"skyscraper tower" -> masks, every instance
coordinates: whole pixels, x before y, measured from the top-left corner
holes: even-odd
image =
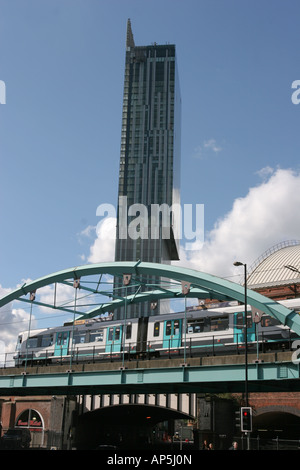
[[[115,256],[115,261],[139,261],[165,263],[179,259],[178,214],[171,210],[180,205],[180,128],[181,102],[174,45],[163,45],[135,46],[130,19],[127,26],[121,144],[119,178],[117,230]],[[151,315],[149,305],[141,303],[128,310],[128,317],[142,317]],[[122,312],[115,312],[115,318],[122,318]],[[137,204],[143,207],[143,214],[139,209]],[[130,227],[134,229],[132,234]]]

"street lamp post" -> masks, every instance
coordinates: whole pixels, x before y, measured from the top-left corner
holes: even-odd
[[[248,346],[247,335],[248,331],[247,312],[247,264],[242,263],[237,261],[233,264],[236,266],[244,266],[244,315],[245,323],[244,327],[245,337],[245,406],[248,407]],[[247,442],[247,448],[249,451],[250,447],[250,437],[248,432],[246,432]]]
[[[248,351],[247,330],[247,265],[241,262],[236,262],[235,261],[234,266],[244,266],[244,302],[245,306],[244,313],[244,319],[245,323],[244,327],[245,335],[245,406],[248,406]]]

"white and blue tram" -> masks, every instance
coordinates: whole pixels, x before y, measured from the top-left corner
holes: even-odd
[[[104,319],[79,320],[62,326],[38,330],[32,330],[29,335],[27,331],[19,334],[14,358],[16,366],[23,365],[28,361],[38,364],[66,363],[72,357],[73,362],[93,362],[101,360],[108,360],[119,359],[123,356],[127,359],[134,358],[149,358],[183,356],[183,350],[190,357],[199,355],[236,354],[245,349],[244,309],[243,305],[220,304],[213,308],[191,308],[185,312],[166,314],[122,321],[114,321],[112,315]],[[258,348],[263,351],[288,349],[298,336],[286,326],[281,324],[269,315],[263,314],[257,324],[254,319],[250,308],[247,314],[247,341],[249,349],[254,351]],[[280,302],[285,306],[296,310],[300,308],[300,299],[293,299]]]

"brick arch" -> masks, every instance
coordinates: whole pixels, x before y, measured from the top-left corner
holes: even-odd
[[[267,406],[259,407],[255,408],[254,417],[258,417],[268,413],[282,413],[291,414],[296,416],[300,418],[300,408],[294,407],[295,406],[283,405],[269,405],[271,406]]]

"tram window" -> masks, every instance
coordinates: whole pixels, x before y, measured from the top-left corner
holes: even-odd
[[[90,342],[102,342],[103,340],[104,334],[103,330],[98,330],[100,331],[94,331],[90,333]]]
[[[68,332],[64,332],[62,336],[62,345],[65,345],[63,346],[67,345],[68,339]]]
[[[113,339],[114,328],[109,328],[108,337],[108,341],[112,341]]]
[[[22,340],[22,335],[20,335],[19,334],[17,343],[16,348],[16,350],[19,350],[21,348]]]
[[[115,330],[115,341],[119,340],[120,338],[120,327],[116,327]]]
[[[170,336],[172,333],[172,323],[171,321],[167,321],[166,326],[166,336]]]
[[[47,347],[52,345],[53,343],[53,335],[45,335],[42,337],[41,346],[43,347]]]
[[[109,328],[108,335],[108,341],[118,341],[120,338],[121,333],[121,329],[119,325],[118,327],[113,327]]]
[[[204,331],[204,319],[195,319],[197,320],[192,320],[188,321],[187,329],[187,333],[199,333]]]
[[[214,331],[219,330],[217,331],[224,330],[225,330],[229,328],[229,318],[227,317],[220,317],[218,318],[211,318],[211,330]]]
[[[128,323],[126,327],[126,339],[131,339],[132,331],[132,323]]]
[[[243,328],[244,326],[244,313],[238,313],[236,316],[236,327],[239,328]]]
[[[178,335],[180,332],[180,321],[178,320],[174,320],[173,324],[171,320],[166,322],[166,330],[165,335],[167,336],[174,335]]]
[[[174,333],[172,334],[178,335],[180,331],[179,324],[179,320],[175,320],[174,323]]]
[[[160,322],[155,322],[154,325],[154,329],[153,336],[155,337],[159,336],[160,324]]]
[[[85,339],[86,333],[85,331],[76,331],[74,335],[73,344],[81,344],[85,343]]]
[[[236,315],[236,327],[241,329],[244,328],[244,312],[241,312]],[[251,328],[252,326],[252,318],[251,314],[247,314],[247,328]]]
[[[28,347],[31,348],[36,348],[38,344],[38,338],[36,337],[32,337],[34,338],[29,338],[28,343]]]
[[[68,332],[60,332],[59,334],[58,332],[57,345],[67,345]]]

